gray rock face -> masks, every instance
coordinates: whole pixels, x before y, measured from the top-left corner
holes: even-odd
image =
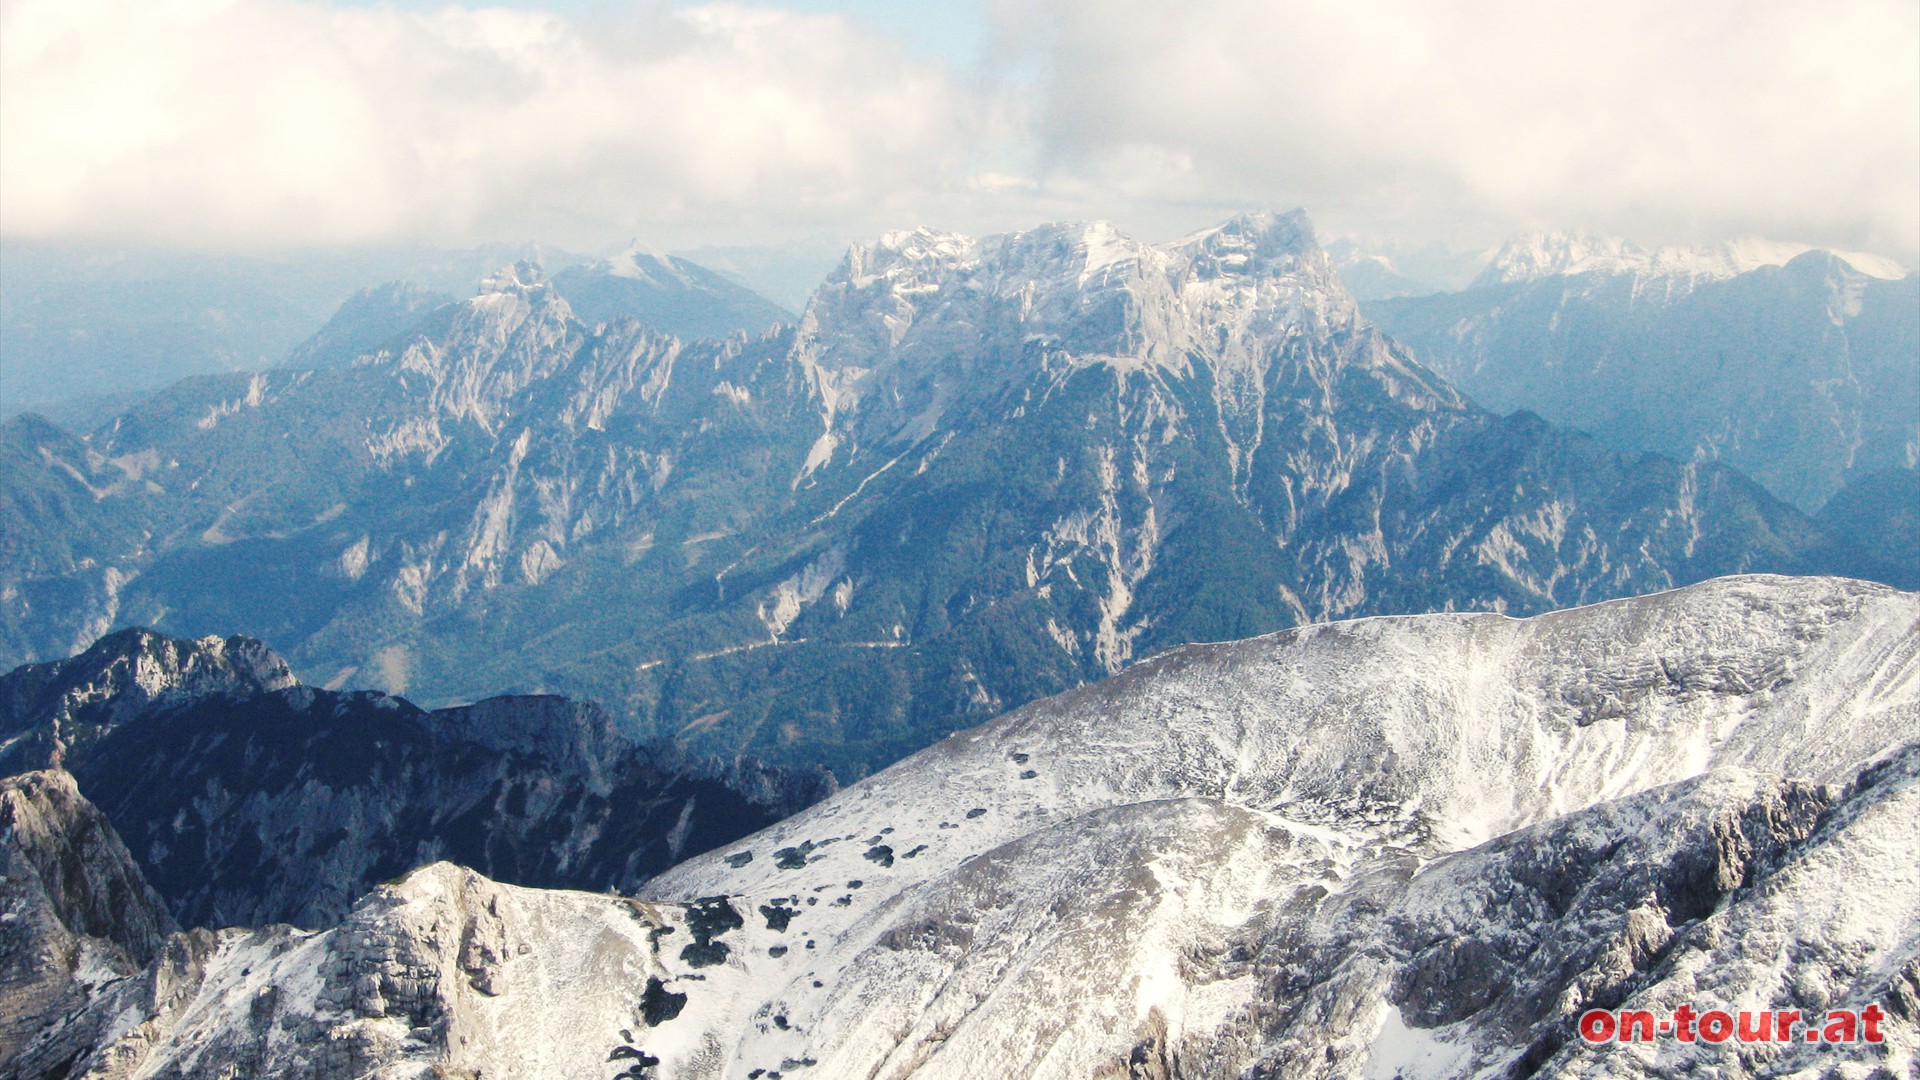
[[[156,958],[174,924],[106,819],[80,795],[71,775],[55,770],[0,778],[0,1064],[9,1060],[43,1030],[82,1012],[109,984],[137,973]],[[48,1041],[71,1053],[86,1042],[60,1037]]]
[[[634,1025],[639,992],[629,980],[664,970],[656,958],[662,937],[685,936],[686,923],[679,910],[584,893],[543,892],[502,886],[449,864],[436,864],[374,893],[340,926],[315,935],[278,927],[252,931],[193,932],[173,937],[157,962],[139,977],[122,981],[74,1026],[99,1025],[98,1016],[117,1011],[135,1024],[107,1036],[72,1063],[73,1077],[110,1078],[267,1076],[325,1080],[341,1077],[610,1076],[623,1065],[608,1063],[621,1026]],[[31,1075],[55,1060],[45,1042],[27,1046],[16,1063]],[[564,1014],[547,1010],[565,1001]]]
[[[1857,582],[1748,577],[1518,621],[1484,614],[1372,619],[1175,652],[956,736],[756,836],[681,866],[647,888],[652,901],[504,887],[448,865],[430,867],[372,895],[340,926],[312,935],[269,930],[181,938],[148,974],[86,1012],[137,1021],[125,1038],[103,1038],[75,1073],[143,1077],[361,1074],[690,1078],[768,1076],[982,1077],[1792,1076],[1910,1074],[1920,1053],[1920,884],[1910,857],[1920,831],[1920,597]],[[1885,1041],[1871,1045],[1658,1043],[1588,1047],[1572,1026],[1586,1007],[1668,1009],[1885,1008]]]

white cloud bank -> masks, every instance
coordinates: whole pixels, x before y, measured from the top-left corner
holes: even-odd
[[[450,8],[427,14],[274,0],[8,0],[0,20],[0,225],[9,235],[121,237],[238,245],[542,235],[665,225],[688,232],[786,216],[830,220],[933,185],[978,141],[973,114],[940,69],[910,63],[845,20],[721,5],[677,13],[659,5],[607,22],[572,21],[540,12]]]
[[[1176,5],[1143,0],[1054,0],[1016,36],[1044,42],[1042,68],[1052,73],[1040,125],[1056,170],[1067,176],[1132,176],[1162,200],[1299,201],[1356,226],[1434,231],[1451,218],[1469,226],[1594,225],[1651,239],[1717,238],[1751,232],[1910,256],[1920,245],[1920,5],[1910,0],[1698,0],[1677,4],[1664,0],[1218,0]]]
[[[1333,228],[1482,242],[1525,225],[1593,225],[1652,242],[1752,234],[1879,251],[1913,262],[1920,237],[1920,6],[1909,0],[1722,0],[1670,1],[1432,0],[1057,0],[999,5],[982,71],[954,74],[845,19],[734,5],[676,10],[657,2],[589,18],[451,6],[428,14],[285,0],[0,0],[0,229],[5,235],[248,247],[539,237],[577,243],[640,236],[664,245],[736,242],[826,228],[854,233],[923,222],[977,229],[1025,226],[1046,217],[1107,217],[1165,236],[1242,206],[1303,204]]]

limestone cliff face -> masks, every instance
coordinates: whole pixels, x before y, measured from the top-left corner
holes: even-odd
[[[42,1029],[83,1011],[104,985],[132,975],[154,961],[174,923],[105,817],[81,795],[71,775],[52,769],[0,779],[0,1062],[6,1061]]]

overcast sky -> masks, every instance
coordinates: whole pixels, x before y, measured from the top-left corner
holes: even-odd
[[[1753,235],[1878,252],[1914,265],[1920,249],[1920,5],[1911,0],[1585,0],[1184,0],[1049,0],[904,3],[859,0],[708,4],[598,0],[497,5],[279,0],[0,0],[0,231],[7,236],[268,251],[301,246],[538,239],[595,250],[630,237],[673,249],[925,224],[982,233],[1061,219],[1107,218],[1152,240],[1173,237],[1243,208],[1306,206],[1324,231],[1480,247],[1522,226],[1592,227],[1655,244]]]

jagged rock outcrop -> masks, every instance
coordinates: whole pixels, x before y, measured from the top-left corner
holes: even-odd
[[[1100,223],[1055,225],[984,239],[917,229],[854,247],[795,327],[690,343],[619,320],[588,326],[534,266],[513,267],[352,366],[181,384],[86,440],[65,440],[24,421],[0,435],[0,499],[15,489],[59,511],[31,563],[0,565],[0,644],[18,655],[59,655],[78,645],[76,628],[144,620],[176,633],[242,630],[279,643],[312,681],[454,702],[510,689],[595,699],[641,734],[683,739],[707,754],[817,763],[860,776],[971,722],[1112,673],[1161,648],[1358,615],[1469,608],[1524,614],[1741,572],[1820,570],[1832,548],[1812,521],[1720,465],[1621,455],[1531,417],[1488,414],[1374,328],[1339,283],[1304,214],[1247,214],[1174,243],[1149,246]]]
[[[255,639],[208,637],[187,641],[136,628],[105,635],[76,657],[24,666],[0,677],[0,775],[48,767],[75,766],[84,761],[100,738],[133,715],[161,703],[217,697],[243,697],[291,687],[296,681],[284,660]]]
[[[649,974],[666,974],[657,956],[688,931],[680,910],[594,894],[538,891],[500,885],[443,862],[376,891],[342,925],[314,935],[277,927],[253,931],[194,932],[174,938],[159,961],[140,978],[126,980],[76,1027],[109,1010],[124,1010],[132,1022],[124,1034],[115,1031],[73,1065],[75,1078],[266,1076],[326,1080],[346,1076],[609,1076],[641,1058],[609,1059],[621,1028],[638,1027],[638,1003]],[[30,1045],[19,1062],[27,1070],[49,1067],[54,1055]],[[223,1013],[205,1008],[214,1000],[233,1004]]]
[[[24,1045],[52,1024],[84,1011],[104,987],[133,975],[155,960],[174,923],[105,818],[81,796],[71,776],[55,769],[0,778],[0,1073]],[[52,1040],[70,1052],[79,1047],[67,1040]]]
[[[1488,614],[1368,619],[1171,652],[1107,680],[963,732],[767,831],[681,866],[648,886],[645,900],[502,887],[447,865],[422,870],[368,898],[343,925],[314,935],[225,932],[169,954],[146,978],[180,990],[173,999],[134,986],[88,1011],[137,1019],[132,1034],[79,1064],[113,1061],[124,1076],[317,1075],[326,1066],[392,1075],[700,1077],[1293,1077],[1889,1074],[1911,1073],[1920,1052],[1920,883],[1910,859],[1920,826],[1920,596],[1837,579],[1740,578],[1518,621]],[[1667,1009],[1884,1008],[1881,1044],[1655,1042],[1590,1048],[1572,1026],[1586,1007]]]

